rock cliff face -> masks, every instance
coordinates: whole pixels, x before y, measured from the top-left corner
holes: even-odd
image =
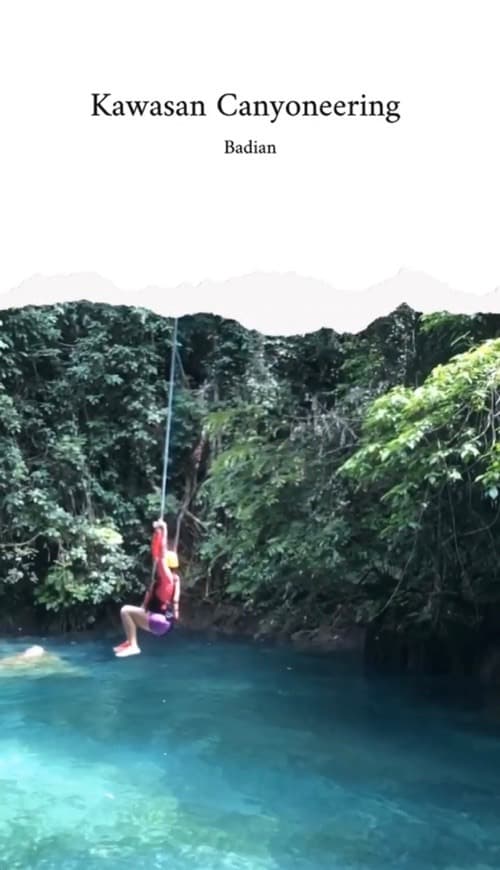
[[[275,613],[260,616],[230,603],[213,603],[187,598],[183,607],[183,626],[189,630],[208,632],[214,635],[248,638],[255,641],[288,644],[304,652],[331,654],[342,651],[360,655],[368,670],[400,673],[405,671],[424,674],[464,676],[471,678],[486,689],[490,688],[500,691],[500,641],[491,640],[491,632],[476,631],[451,638],[436,638],[420,642],[373,626],[366,628],[353,625],[340,627],[325,614],[316,625],[308,624],[300,613],[288,613],[284,619]]]
[[[367,628],[350,625],[339,627],[333,618],[325,614],[314,625],[299,612],[288,611],[285,615],[274,612],[259,614],[232,603],[208,601],[187,595],[182,598],[182,630],[204,633],[214,637],[231,637],[266,643],[289,644],[298,650],[318,654],[334,654],[338,652],[348,652],[359,656],[367,669],[382,672],[403,672],[463,676],[469,677],[487,692],[494,692],[496,699],[500,692],[500,640],[491,628],[454,638],[427,640],[420,643],[373,626]],[[43,636],[68,633],[62,630],[60,620],[51,614],[28,608],[10,616],[0,617],[0,637]],[[121,631],[118,605],[104,609],[96,623],[77,635],[99,635],[113,637]]]
[[[481,685],[495,687],[500,690],[500,644],[490,646],[482,659],[479,674]]]
[[[285,620],[274,614],[262,616],[245,610],[240,606],[228,603],[213,604],[203,600],[193,599],[186,596],[182,607],[182,625],[184,629],[228,637],[240,637],[262,642],[290,643],[297,649],[322,653],[341,651],[363,652],[365,645],[365,630],[358,627],[350,628],[337,628],[326,617],[319,625],[307,626],[300,614],[288,614]],[[17,613],[15,617],[0,619],[0,634],[8,636],[32,636],[61,633],[60,620],[41,610],[28,609]],[[119,605],[107,610],[89,631],[106,634],[120,630],[119,610]]]
[[[359,627],[339,628],[326,618],[319,625],[307,626],[300,614],[290,614],[284,619],[279,618],[276,614],[258,615],[231,604],[224,603],[216,604],[188,599],[183,606],[182,622],[185,627],[192,630],[207,631],[224,636],[238,636],[250,638],[257,641],[288,643],[301,650],[328,653],[339,651],[363,652],[365,644],[365,630]]]

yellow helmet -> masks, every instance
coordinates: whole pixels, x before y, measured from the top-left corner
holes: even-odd
[[[167,566],[170,568],[175,569],[179,567],[179,564],[177,554],[175,551],[169,550],[166,555]]]

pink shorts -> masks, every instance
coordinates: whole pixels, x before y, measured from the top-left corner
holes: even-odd
[[[148,621],[149,629],[154,635],[161,636],[167,633],[172,628],[173,620],[168,618],[164,615],[159,613],[148,613]]]

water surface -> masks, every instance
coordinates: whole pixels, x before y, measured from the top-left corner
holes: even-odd
[[[403,680],[366,679],[348,660],[307,657],[290,651],[185,636],[181,632],[164,639],[144,638],[142,656],[116,660],[107,641],[39,641],[80,670],[74,674],[0,676],[0,867],[10,870],[96,870],[100,868],[187,870],[338,870],[498,870],[500,866],[500,727],[456,690],[447,698],[444,684],[431,683],[427,693]],[[0,655],[12,654],[28,645],[17,642],[0,644]]]

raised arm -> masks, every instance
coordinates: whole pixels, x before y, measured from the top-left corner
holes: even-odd
[[[151,549],[153,560],[156,561],[165,557],[167,550],[167,526],[165,522],[160,519],[153,524],[154,531],[151,545]]]
[[[151,551],[153,562],[152,578],[150,586],[144,598],[142,606],[146,611],[152,596],[155,583],[157,563],[165,557],[167,549],[167,538],[168,532],[166,522],[159,520],[153,523],[153,527],[154,531],[151,543]]]

